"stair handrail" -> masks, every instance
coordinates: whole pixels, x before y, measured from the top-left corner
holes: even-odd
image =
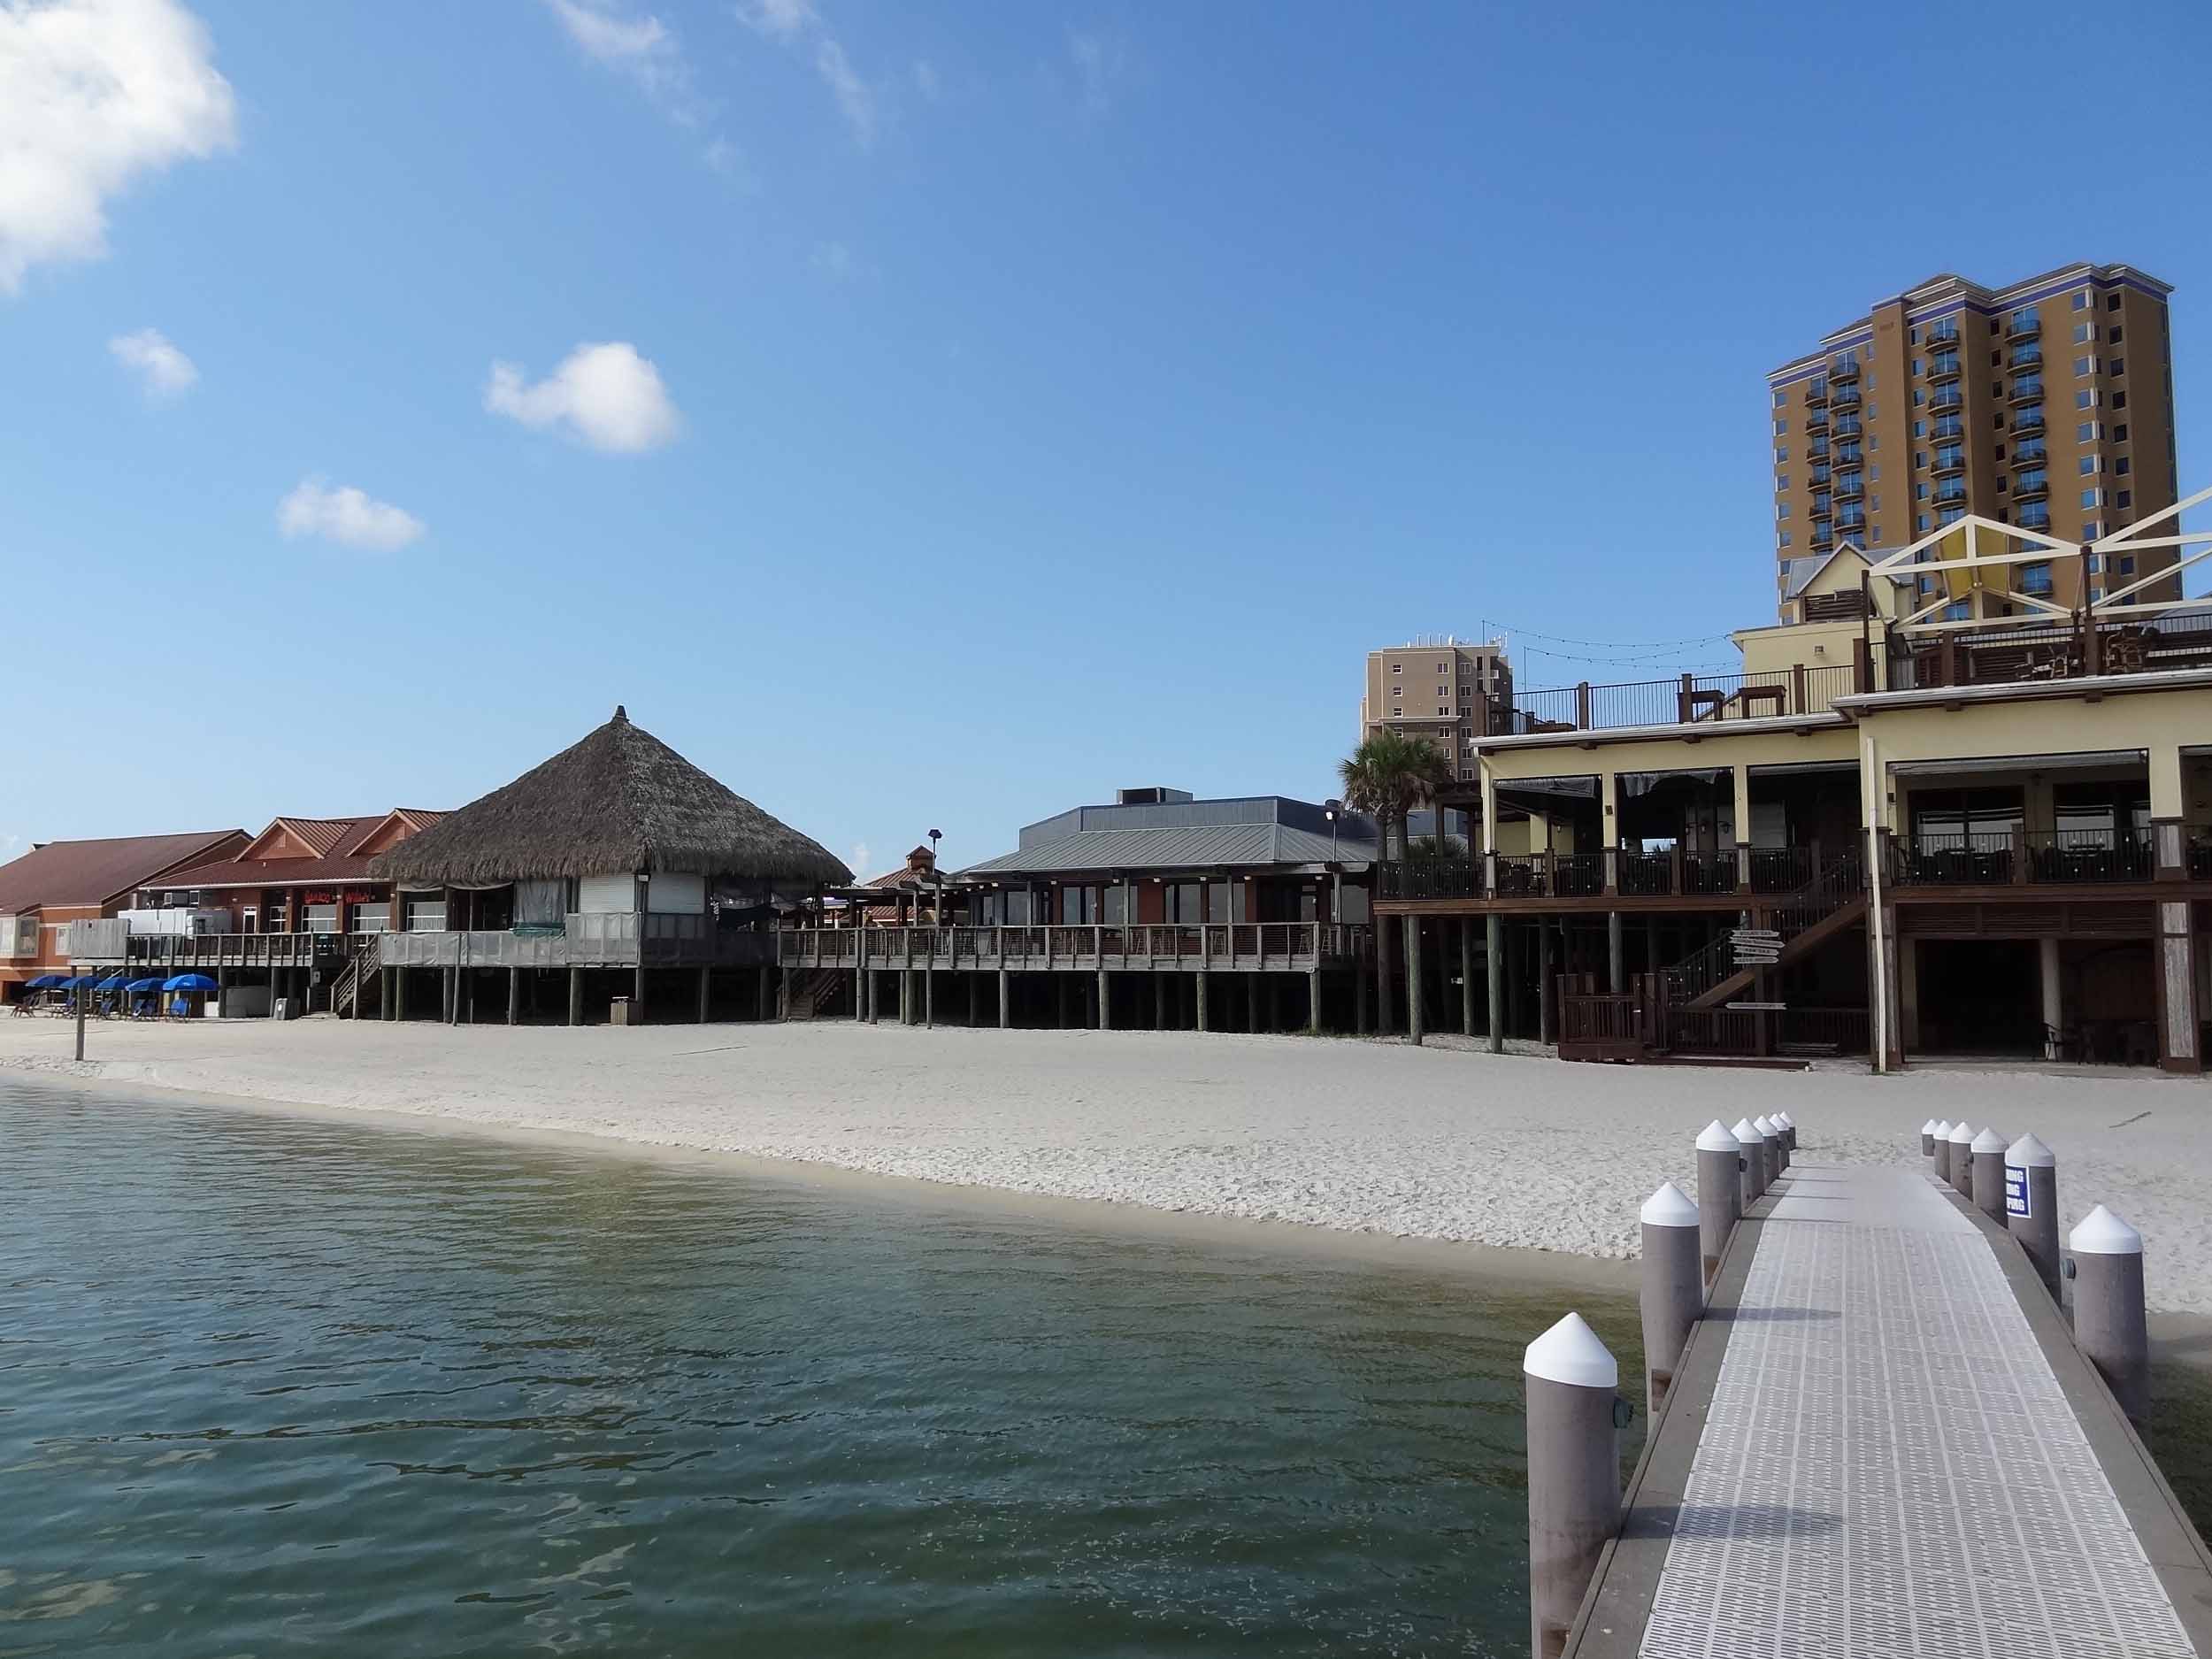
[[[1853,901],[1863,889],[1863,876],[1857,853],[1848,852],[1836,856],[1803,886],[1778,900],[1771,908],[1777,932],[1783,946]],[[1673,995],[1686,1002],[1702,995],[1734,972],[1732,933],[1724,933],[1689,956],[1663,970]]]

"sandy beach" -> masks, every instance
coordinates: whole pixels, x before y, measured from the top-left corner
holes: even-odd
[[[1624,1259],[1636,1252],[1638,1204],[1662,1179],[1694,1186],[1693,1138],[1702,1125],[1787,1106],[1809,1156],[1916,1163],[1916,1128],[1931,1115],[2039,1133],[2058,1153],[2067,1225],[2103,1201],[2145,1233],[2151,1304],[2170,1313],[2212,1314],[2212,1215],[2201,1176],[2212,1164],[2212,1097],[2204,1083],[2147,1072],[1925,1070],[1883,1079],[1847,1066],[1806,1072],[1589,1066],[1445,1046],[1191,1033],[926,1030],[836,1024],[563,1029],[311,1021],[93,1026],[86,1067],[72,1064],[73,1028],[63,1021],[0,1020],[0,1067],[221,1094],[786,1160],[909,1179],[1210,1216]]]

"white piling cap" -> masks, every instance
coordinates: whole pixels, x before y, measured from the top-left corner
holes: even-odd
[[[1618,1386],[1618,1362],[1578,1313],[1570,1312],[1525,1349],[1524,1371],[1527,1375],[1545,1380],[1582,1386],[1614,1388]]]
[[[1952,1125],[1948,1120],[1936,1120],[1932,1132],[1935,1139],[1947,1141]]]
[[[2004,1138],[1993,1128],[1985,1128],[1975,1138],[1971,1143],[1971,1151],[1977,1155],[2005,1152],[2007,1146]]]
[[[1696,1144],[1699,1151],[1740,1152],[1742,1143],[1719,1120],[1714,1119],[1699,1135]]]
[[[1772,1120],[1780,1127],[1787,1129],[1794,1126],[1793,1118],[1785,1111],[1772,1114]]]
[[[1925,1136],[1934,1136],[1940,1126],[1947,1135],[1947,1125],[1939,1125],[1937,1120],[1932,1118],[1924,1121],[1920,1133]]]
[[[1778,1127],[1770,1118],[1763,1115],[1751,1120],[1753,1126],[1763,1138],[1771,1138],[1778,1133]]]
[[[1747,1145],[1764,1138],[1760,1131],[1756,1129],[1747,1118],[1739,1120],[1731,1132],[1740,1143]]]
[[[2143,1248],[2141,1235],[2130,1225],[2100,1203],[2070,1233],[2070,1246],[2076,1254],[2116,1255],[2141,1255]]]
[[[1694,1227],[1700,1224],[1699,1210],[1672,1181],[1663,1182],[1641,1207],[1640,1220],[1647,1225],[1666,1227]]]
[[[1975,1133],[1964,1120],[1961,1120],[1952,1127],[1946,1139],[1954,1145],[1970,1145]]]
[[[2006,1162],[2008,1166],[2022,1168],[2055,1168],[2055,1159],[2050,1149],[2031,1132],[2023,1135],[2007,1149]]]

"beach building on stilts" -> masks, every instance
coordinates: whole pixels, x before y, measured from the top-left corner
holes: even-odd
[[[379,856],[374,873],[442,926],[382,933],[351,960],[354,980],[342,1009],[358,1017],[549,1023],[774,1017],[781,1011],[774,916],[852,880],[851,872],[823,846],[737,795],[639,726],[621,709],[582,741]]]

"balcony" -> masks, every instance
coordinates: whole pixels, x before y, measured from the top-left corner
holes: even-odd
[[[1960,331],[1955,319],[1932,325],[1924,332],[1923,343],[1932,349],[1958,344]]]
[[[1828,386],[1824,380],[1816,380],[1807,384],[1804,401],[1809,405],[1825,404],[1829,400]]]
[[[1847,475],[1837,482],[1832,496],[1838,501],[1854,501],[1863,498],[1865,492],[1863,478]]]
[[[1863,452],[1856,442],[1842,443],[1839,448],[1834,457],[1835,465],[1839,467],[1856,465],[1863,463]]]
[[[2047,472],[2041,467],[2016,473],[2013,484],[2013,495],[2016,501],[2024,501],[2046,499],[2049,493]]]
[[[2039,369],[2043,360],[2039,344],[2032,343],[2016,348],[2008,355],[2007,366],[2010,371],[2018,372]]]
[[[2050,527],[2051,521],[2047,506],[2032,506],[2020,511],[2016,521],[2019,528],[2047,533]]]
[[[1837,358],[1831,364],[1830,377],[1832,394],[1838,382],[1857,380],[1860,374],[1860,364],[1855,355]]]
[[[1939,355],[1930,363],[1927,373],[1931,382],[1939,383],[1956,380],[1961,375],[1960,360],[1956,352],[1947,352]]]
[[[1833,423],[1833,435],[1839,439],[1857,438],[1863,430],[1862,423],[1856,417],[1838,417]]]
[[[1963,396],[1960,386],[1955,384],[1936,388],[1929,394],[1928,407],[1934,411],[1955,411],[1962,408]]]
[[[1831,480],[1831,469],[1824,466],[1816,466],[1810,470],[1809,481],[1812,487],[1817,489],[1827,488]]]
[[[1826,462],[1830,457],[1830,452],[1825,442],[1809,444],[1806,452],[1808,462]]]
[[[1927,436],[1930,440],[1939,442],[1961,439],[1964,434],[1963,420],[1959,416],[1948,416],[1932,422]]]
[[[1832,408],[1839,410],[1859,407],[1862,401],[1860,388],[1855,384],[1836,387],[1831,396],[1830,402]]]
[[[2045,385],[2039,375],[2014,380],[2008,396],[2008,401],[2016,405],[2040,401],[2045,393]]]
[[[2005,332],[2008,340],[2016,341],[2039,339],[2040,326],[2039,314],[2032,310],[2013,312],[2008,319]]]
[[[1837,522],[1838,533],[1847,537],[1863,538],[1866,530],[1867,521],[1863,515],[1843,514],[1839,516]]]
[[[1890,881],[1898,887],[2086,886],[2147,882],[2154,879],[2154,863],[2148,833],[2133,829],[2024,831],[2016,829],[1923,834],[1909,841],[1893,841],[1889,847]]]
[[[1805,417],[1804,428],[1809,433],[1826,432],[1830,425],[1830,416],[1826,407],[1815,407],[1809,410]]]
[[[2020,409],[2013,416],[2009,430],[2016,436],[2024,436],[2042,434],[2046,430],[2044,411],[2039,407]]]
[[[1939,508],[1948,506],[1964,506],[1969,497],[1962,481],[1954,483],[1938,490],[1932,498],[1933,504]]]
[[[1829,530],[1816,528],[1809,538],[1809,545],[1814,552],[1828,552],[1832,550],[1835,545],[1835,538]]]
[[[1965,464],[1962,448],[1955,447],[1938,450],[1935,455],[1932,471],[1933,475],[1939,478],[1964,472]]]
[[[2018,444],[2015,446],[2011,458],[2016,466],[2041,465],[2047,460],[2047,448],[2040,441]]]

